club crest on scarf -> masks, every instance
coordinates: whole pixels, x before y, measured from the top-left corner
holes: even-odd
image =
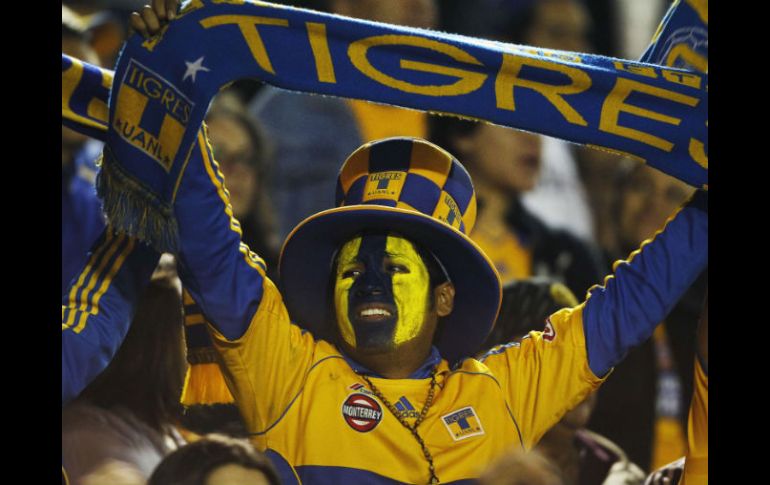
[[[122,79],[122,86],[117,99],[118,107],[112,125],[121,138],[142,151],[156,161],[168,172],[178,152],[186,126],[189,122],[194,103],[160,75],[132,59]]]

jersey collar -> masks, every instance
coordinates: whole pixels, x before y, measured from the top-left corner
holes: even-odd
[[[430,377],[431,372],[433,368],[438,366],[442,360],[442,359],[436,346],[432,346],[430,354],[422,365],[410,375],[409,374],[408,379],[422,379]],[[383,376],[367,368],[354,360],[343,351],[338,349],[341,355],[356,373],[378,378],[384,378]]]

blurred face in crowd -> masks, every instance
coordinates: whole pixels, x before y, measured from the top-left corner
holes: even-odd
[[[256,171],[251,165],[249,160],[254,150],[249,134],[243,125],[233,118],[225,116],[217,116],[210,119],[207,123],[210,137],[215,157],[225,177],[225,184],[231,196],[231,202],[235,218],[242,218],[250,213],[255,199],[258,180]]]
[[[586,37],[590,27],[590,18],[584,6],[575,0],[545,0],[537,2],[533,22],[527,34],[527,43],[532,46],[578,52],[589,52],[591,48]]]
[[[541,137],[533,134],[484,123],[480,124],[471,134],[458,137],[456,144],[469,171],[474,181],[497,187],[502,190],[522,193],[531,190],[537,182],[541,166]]]
[[[413,27],[432,28],[436,26],[438,15],[437,8],[434,0],[401,0],[397,1],[369,0],[332,0],[332,7],[334,12],[343,15],[375,21]]]
[[[479,485],[564,485],[559,472],[555,465],[543,456],[540,452],[533,450],[526,452],[517,450],[506,453],[485,470],[479,480]]]
[[[631,174],[621,197],[620,218],[620,238],[625,250],[638,247],[645,240],[653,236],[655,232],[661,229],[667,220],[689,197],[693,193],[694,189],[683,182],[645,165],[638,165]]]
[[[237,464],[227,464],[214,469],[208,476],[204,485],[269,485],[269,481],[263,472],[259,470],[251,468],[246,468]]]
[[[355,237],[342,246],[339,253],[335,277],[334,299],[338,329],[347,350],[368,353],[386,353],[416,341],[427,342],[426,348],[430,347],[439,317],[451,313],[451,301],[446,305],[449,294],[436,294],[432,299],[429,269],[411,242],[395,234],[377,233]],[[446,283],[437,287],[436,291],[440,292],[442,287],[450,284]],[[441,301],[438,306],[433,301]]]

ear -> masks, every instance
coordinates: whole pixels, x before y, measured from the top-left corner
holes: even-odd
[[[439,317],[443,317],[449,315],[453,310],[455,291],[454,285],[450,282],[446,282],[437,286],[434,290],[434,298],[436,310]]]

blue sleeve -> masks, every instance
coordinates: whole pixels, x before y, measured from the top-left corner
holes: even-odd
[[[191,150],[186,168],[175,196],[174,207],[180,235],[179,274],[184,286],[190,293],[208,320],[229,340],[235,340],[244,334],[257,310],[262,297],[265,263],[242,242],[240,225],[233,215],[228,193],[223,182],[224,178],[213,158],[204,126],[200,132]]]
[[[125,337],[134,313],[135,306],[159,259],[159,253],[123,234],[115,234],[107,228],[95,242],[82,269],[72,281],[68,291],[63,295],[62,310],[62,406],[74,398],[107,366]]]
[[[708,264],[708,192],[699,190],[691,199],[666,225],[652,240],[646,242],[625,261],[617,261],[614,266],[614,275],[607,277],[603,286],[596,286],[590,289],[584,312],[584,328],[589,365],[595,375],[602,376],[623,359],[627,351],[643,342],[652,335],[654,329],[665,317]]]

